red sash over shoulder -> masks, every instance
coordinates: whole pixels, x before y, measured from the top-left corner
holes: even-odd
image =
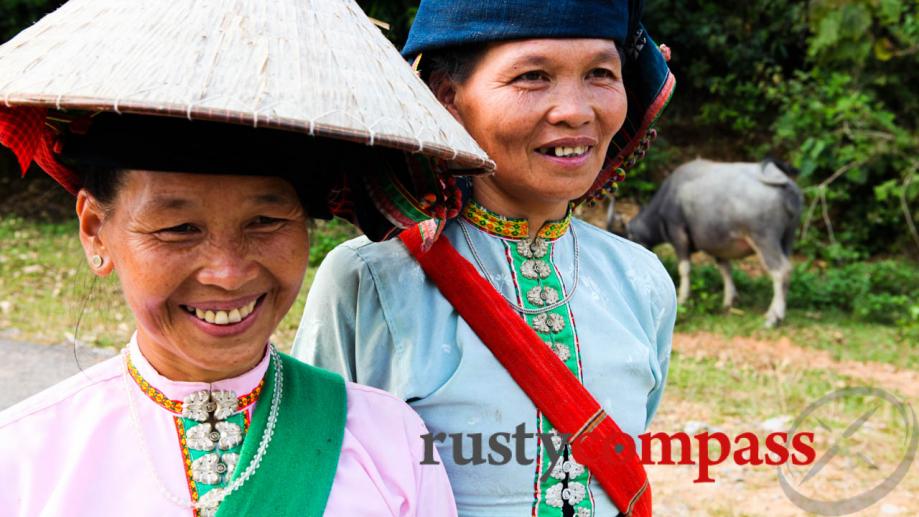
[[[514,380],[560,432],[568,436],[575,459],[588,467],[623,515],[651,517],[651,493],[646,474],[637,454],[632,437],[622,431],[594,398],[539,337],[476,270],[473,265],[458,253],[446,237],[442,236],[431,244],[424,241],[420,225],[401,233],[400,238],[431,280],[506,369]]]

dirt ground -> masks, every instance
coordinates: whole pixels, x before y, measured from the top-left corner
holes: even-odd
[[[654,496],[655,515],[666,516],[701,515],[728,516],[786,516],[811,515],[793,504],[785,495],[779,484],[777,467],[740,467],[726,463],[711,468],[714,483],[694,483],[699,467],[691,465],[648,465]],[[862,383],[897,392],[915,406],[919,398],[919,373],[912,371],[899,370],[891,365],[867,362],[835,361],[827,352],[800,347],[785,337],[775,342],[746,338],[729,338],[705,333],[679,334],[674,335],[674,349],[683,357],[715,359],[730,364],[745,364],[763,372],[800,368],[828,370],[851,378],[854,384]],[[815,499],[832,501],[854,496],[880,483],[895,467],[896,461],[875,460],[878,468],[867,467],[854,456],[841,454],[828,462],[822,472],[807,484],[801,483],[801,493]],[[893,491],[873,505],[852,515],[919,515],[919,468],[914,464],[903,480]],[[652,429],[670,432],[684,430],[688,422],[706,422],[717,409],[700,402],[665,396]],[[716,427],[730,436],[751,430],[749,422],[729,421]],[[819,435],[815,441],[818,462],[824,452],[818,444],[832,442]]]

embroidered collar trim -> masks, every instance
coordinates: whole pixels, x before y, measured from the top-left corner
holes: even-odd
[[[500,215],[486,208],[475,201],[470,199],[463,209],[462,217],[477,228],[490,234],[500,237],[512,239],[527,239],[529,235],[528,221],[523,218],[511,218]],[[563,236],[569,228],[572,214],[572,205],[569,205],[566,215],[561,219],[546,222],[538,232],[537,237],[549,240],[554,240]]]
[[[183,415],[184,401],[170,399],[166,395],[144,379],[131,360],[129,355],[126,355],[126,365],[130,376],[145,395],[158,405],[169,411],[178,415]],[[264,383],[263,378],[256,387],[249,393],[236,398],[236,405],[235,410],[240,411],[250,406],[256,402],[262,390]]]

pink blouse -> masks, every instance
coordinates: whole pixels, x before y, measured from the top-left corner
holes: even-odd
[[[0,413],[0,513],[7,516],[192,516],[193,512],[166,499],[151,470],[150,461],[169,493],[186,501],[190,500],[186,471],[174,415],[149,398],[131,378],[125,378],[124,357],[117,356],[86,370]],[[325,513],[329,516],[456,516],[456,508],[443,465],[421,465],[424,453],[421,435],[428,432],[419,417],[403,402],[383,391],[347,382],[347,418],[340,460]],[[179,400],[198,390],[231,390],[240,395],[252,392],[259,384],[269,365],[269,354],[253,369],[240,376],[213,383],[177,382],[164,378],[148,363],[133,340],[128,346],[131,361],[140,376],[169,399]],[[131,416],[128,396],[132,397],[149,454],[145,452]],[[309,490],[310,486],[290,486],[279,478],[278,490]],[[273,441],[270,448],[284,445]]]

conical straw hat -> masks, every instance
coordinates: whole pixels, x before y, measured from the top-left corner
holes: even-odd
[[[32,106],[184,117],[283,129],[418,152],[452,161],[454,167],[491,170],[495,166],[480,147],[448,113],[353,0],[72,0],[0,47],[0,102],[8,106]]]

